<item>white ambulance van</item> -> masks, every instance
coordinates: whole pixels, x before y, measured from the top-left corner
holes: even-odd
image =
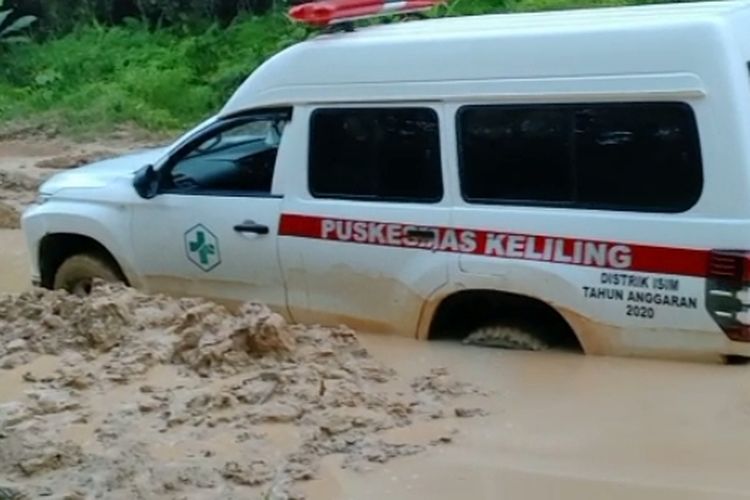
[[[22,216],[37,285],[84,292],[93,277],[121,280],[139,289],[227,301],[261,300],[296,322],[347,325],[366,331],[394,333],[424,339],[467,334],[489,328],[513,328],[538,336],[548,343],[572,344],[591,354],[735,360],[750,354],[750,2],[716,2],[418,20],[323,33],[280,52],[251,74],[218,114],[167,147],[139,152],[57,174],[41,187],[38,202]]]

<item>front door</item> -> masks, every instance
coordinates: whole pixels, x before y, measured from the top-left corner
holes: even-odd
[[[286,303],[282,276],[277,251],[277,239],[281,197],[274,194],[273,184],[277,153],[283,137],[283,129],[290,115],[286,111],[247,115],[218,122],[179,149],[159,168],[160,186],[157,196],[139,203],[134,210],[132,238],[139,274],[147,290],[186,296],[201,296],[218,300],[239,301],[252,300],[266,303],[275,309],[285,312]]]

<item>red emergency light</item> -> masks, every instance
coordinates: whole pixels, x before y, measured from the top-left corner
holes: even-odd
[[[290,17],[297,21],[316,26],[323,27],[334,24],[350,22],[355,20],[395,14],[401,14],[419,12],[429,10],[438,5],[444,3],[445,0],[321,0],[306,3],[292,7],[289,12]]]

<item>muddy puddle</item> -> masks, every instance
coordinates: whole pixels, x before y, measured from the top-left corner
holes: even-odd
[[[211,499],[215,498],[400,499],[619,499],[674,500],[750,498],[750,478],[746,466],[750,440],[750,367],[602,358],[552,352],[522,353],[442,342],[428,343],[350,331],[289,325],[260,306],[250,306],[241,313],[228,313],[205,301],[146,297],[125,289],[106,290],[92,300],[82,301],[53,294],[29,293],[29,267],[21,232],[0,228],[0,489],[54,499],[123,498]],[[9,203],[20,207],[33,195],[16,189]],[[34,160],[60,156],[55,149],[38,153]]]

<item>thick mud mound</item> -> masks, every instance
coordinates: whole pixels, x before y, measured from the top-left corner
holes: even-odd
[[[32,192],[37,190],[42,181],[22,172],[14,171],[0,171],[0,189],[15,192],[22,192],[27,191]]]
[[[426,440],[389,440],[387,432],[441,419],[479,417],[486,413],[476,405],[484,397],[475,387],[453,380],[446,369],[435,370],[414,380],[401,380],[397,374],[372,358],[351,330],[290,325],[263,305],[248,303],[233,311],[204,300],[148,296],[122,286],[99,284],[87,298],[41,290],[0,298],[0,381],[0,445],[0,486],[21,495],[61,498],[304,498],[302,484],[317,477],[322,457],[337,455],[341,467],[361,471],[398,457],[421,453],[457,438],[443,428]]]
[[[52,292],[39,289],[18,295],[7,296],[0,301],[0,323],[3,329],[4,346],[0,346],[0,368],[10,368],[29,360],[33,354],[59,354],[67,350],[78,351],[90,360],[102,353],[108,353],[112,361],[107,369],[107,375],[123,382],[131,373],[139,374],[158,363],[183,363],[204,375],[213,370],[232,374],[255,359],[272,354],[291,359],[295,346],[293,338],[282,317],[257,304],[246,304],[233,314],[216,304],[198,299],[175,300],[160,296],[148,296],[118,285],[99,285],[89,297],[83,298],[60,291]]]
[[[13,207],[6,204],[0,201],[0,229],[18,229],[20,226],[20,215],[18,211]]]
[[[62,170],[71,169],[86,165],[90,163],[106,159],[114,156],[113,152],[101,150],[103,151],[97,151],[82,153],[67,154],[44,159],[36,162],[35,167],[39,169],[54,170]]]

